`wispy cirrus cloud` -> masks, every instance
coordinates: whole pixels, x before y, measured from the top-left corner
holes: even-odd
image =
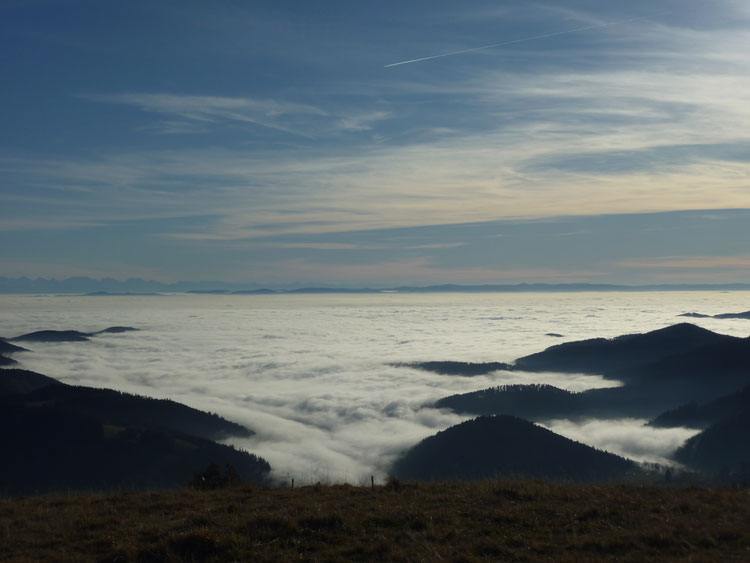
[[[620,261],[616,263],[617,266],[629,268],[687,269],[688,270],[695,269],[746,269],[750,268],[750,257],[732,256],[706,256],[704,257],[672,257],[648,260],[632,260]]]
[[[180,191],[186,209],[189,203],[224,217],[211,232],[191,236],[228,240],[269,234],[263,225],[283,224],[289,233],[318,233],[332,230],[371,229],[577,214],[645,212],[679,209],[746,207],[747,180],[750,175],[750,110],[744,93],[750,91],[749,64],[739,53],[745,37],[744,26],[695,29],[666,21],[632,21],[604,34],[592,33],[581,39],[600,48],[594,53],[573,53],[589,65],[568,66],[569,49],[521,52],[533,63],[538,56],[553,57],[550,65],[535,65],[534,72],[501,63],[508,54],[500,50],[468,65],[461,80],[415,80],[391,74],[380,83],[366,81],[331,90],[329,104],[298,103],[276,99],[155,93],[87,94],[87,100],[125,105],[166,117],[159,125],[164,131],[187,132],[231,125],[254,124],[295,135],[326,140],[325,150],[312,141],[300,147],[246,151],[235,146],[151,151],[141,154],[134,150],[59,163],[30,162],[30,174],[47,169],[52,184],[106,192],[125,213],[130,192],[157,214],[167,206],[164,196]],[[612,18],[566,7],[545,7],[545,12],[595,26]],[[389,143],[339,142],[341,133],[371,133],[376,127],[388,135]]]
[[[145,128],[168,134],[190,134],[207,133],[217,126],[232,124],[236,125],[251,124],[303,137],[313,137],[344,132],[369,131],[373,129],[373,123],[391,118],[392,114],[387,111],[375,111],[347,110],[332,113],[314,105],[283,100],[242,97],[208,96],[161,93],[132,92],[112,94],[78,94],[78,98],[94,102],[117,104],[135,107],[145,112],[159,114],[167,117]]]
[[[306,135],[287,122],[292,118],[303,116],[327,116],[326,112],[311,105],[271,99],[263,99],[239,97],[185,95],[167,93],[142,93],[94,94],[78,94],[79,98],[96,102],[120,104],[136,107],[144,111],[180,118],[184,121],[169,120],[163,123],[165,131],[176,133],[202,131],[195,124],[220,123],[249,123],[297,135]]]
[[[372,130],[372,123],[391,118],[392,114],[386,111],[378,111],[374,112],[348,116],[341,118],[338,125],[341,130],[348,131],[367,131]]]

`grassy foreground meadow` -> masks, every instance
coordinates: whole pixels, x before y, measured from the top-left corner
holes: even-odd
[[[411,484],[395,482],[373,488],[343,485],[290,488],[267,488],[243,485],[210,491],[186,490],[169,492],[82,494],[0,500],[0,561],[99,561],[103,562],[214,561],[565,561],[750,561],[750,491],[739,489],[648,487],[629,485],[570,485],[535,482],[491,481],[479,483]]]

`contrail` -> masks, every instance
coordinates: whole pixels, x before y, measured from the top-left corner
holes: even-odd
[[[608,27],[649,18],[661,13],[653,14],[646,16],[641,16],[607,23],[588,26],[562,31],[528,37],[477,47],[430,56],[407,60],[384,65],[385,68],[409,64],[429,60],[461,54],[482,50],[515,44],[583,31]]]

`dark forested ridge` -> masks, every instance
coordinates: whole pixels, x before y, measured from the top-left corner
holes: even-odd
[[[135,395],[113,390],[60,384],[55,385],[44,385],[25,393],[0,398],[0,405],[13,404],[39,408],[49,408],[61,413],[77,414],[98,420],[103,424],[138,427],[154,430],[170,432],[180,432],[211,440],[220,440],[232,437],[249,437],[254,433],[243,426],[226,420],[215,414],[207,413],[167,399],[157,399]],[[3,378],[3,372],[0,372],[0,382]]]
[[[17,361],[11,358],[1,355],[0,356],[0,367],[5,366],[12,365],[17,363]]]
[[[715,474],[720,473],[724,479],[729,478],[734,481],[750,482],[750,393],[750,385],[736,392],[702,404],[691,403],[663,413],[651,422],[652,426],[663,427],[685,426],[705,429],[686,441],[674,454],[674,459],[696,470]]]
[[[448,397],[438,401],[437,406],[454,409],[458,412],[478,414],[516,414],[536,419],[583,416],[655,416],[661,412],[694,401],[706,401],[734,391],[750,383],[750,339],[722,335],[685,323],[642,334],[625,335],[611,339],[600,338],[561,344],[519,359],[509,369],[533,372],[548,371],[599,374],[624,382],[624,386],[590,390],[575,394],[558,393],[547,387],[534,386],[492,389]],[[439,367],[446,363],[454,370],[461,370],[462,362],[431,362]],[[481,371],[481,366],[495,364],[471,364],[473,371]],[[420,366],[427,370],[429,362]]]
[[[750,311],[744,311],[746,312],[734,313],[724,313],[712,315],[693,312],[686,313],[679,315],[683,317],[698,318],[705,318],[728,319],[750,319]]]
[[[114,326],[95,332],[82,332],[74,330],[41,330],[6,339],[12,341],[49,342],[85,342],[91,337],[101,334],[112,333],[120,333],[139,330],[131,327],[118,326]]]
[[[646,333],[626,335],[610,339],[599,338],[561,344],[520,359],[508,369],[601,374],[624,382],[623,386],[595,389],[574,393],[546,385],[508,385],[444,397],[431,406],[450,409],[457,413],[480,415],[512,415],[538,421],[560,418],[617,418],[622,417],[653,418],[653,426],[685,426],[707,429],[685,443],[675,454],[674,459],[695,470],[705,472],[729,471],[734,475],[750,475],[750,442],[747,438],[750,427],[750,339],[722,335],[685,323]],[[446,371],[443,365],[459,371],[464,364],[460,362],[433,362],[433,369]],[[480,372],[484,364],[470,364],[472,371]],[[451,457],[450,449],[445,449],[444,456]],[[431,364],[425,363],[421,367],[426,370]]]
[[[270,468],[266,461],[253,455],[212,441],[233,437],[250,437],[253,431],[211,413],[203,412],[170,400],[153,399],[112,390],[66,385],[48,376],[23,369],[0,369],[0,448],[5,454],[0,470],[0,494],[12,495],[79,490],[119,490],[182,487],[197,473],[213,463],[232,467],[231,474],[250,482],[262,483],[267,481]],[[58,341],[79,342],[104,332],[115,333],[135,330],[128,327],[112,327],[96,333],[81,333],[77,331],[41,331],[18,338],[40,342]]]
[[[694,428],[705,428],[728,417],[740,414],[750,408],[750,385],[738,391],[701,404],[694,402],[672,409],[661,414],[652,421],[651,425],[658,427],[673,427],[684,426]]]
[[[4,369],[0,371],[0,405],[4,396],[26,394],[48,386],[62,386],[64,384],[48,376],[31,371],[19,369]]]
[[[111,390],[65,385],[47,376],[30,371],[1,369],[0,374],[0,448],[6,453],[4,463],[0,465],[0,493],[14,495],[57,491],[162,488],[180,487],[186,484],[193,474],[211,463],[231,464],[241,478],[257,483],[266,481],[270,468],[266,461],[253,455],[212,441],[230,436],[250,436],[252,431],[215,415],[196,410],[172,401],[146,398]]]
[[[680,358],[704,357],[713,362],[712,368],[722,361],[725,368],[730,365],[726,358],[736,363],[735,351],[744,351],[750,340],[716,333],[688,323],[681,323],[649,332],[624,335],[609,339],[599,338],[567,342],[549,347],[543,351],[516,359],[513,363],[490,362],[482,363],[447,361],[434,361],[400,364],[438,373],[454,375],[477,375],[499,370],[509,371],[578,373],[604,375],[620,380],[635,380],[646,374],[657,372],[671,374],[682,367]]]
[[[8,340],[15,341],[42,342],[86,342],[91,334],[73,330],[41,330],[11,338]]]
[[[16,364],[17,362],[16,360],[6,356],[13,353],[27,351],[25,348],[12,344],[1,338],[0,339],[0,366],[4,366]]]
[[[517,385],[505,385],[463,394],[450,395],[435,402],[434,406],[438,408],[448,408],[458,413],[483,415],[502,414],[512,415],[532,420],[547,419],[557,417],[566,417],[585,410],[582,400],[584,395],[560,389],[550,385]]]
[[[1,338],[0,339],[0,353],[4,354],[17,352],[28,351],[27,349],[13,344]]]
[[[425,439],[409,450],[393,464],[392,473],[398,478],[424,481],[477,480],[496,478],[504,476],[587,482],[621,479],[638,473],[638,467],[634,462],[609,453],[603,452],[561,436],[525,420],[507,415],[478,418],[456,425]]]
[[[674,458],[678,461],[692,468],[711,473],[721,472],[734,474],[746,482],[750,479],[750,409],[749,404],[741,412],[727,417],[713,424],[706,429],[686,441],[675,453]]]
[[[12,452],[0,466],[0,493],[11,495],[66,491],[133,490],[151,488],[171,488],[185,486],[195,473],[212,463],[231,464],[242,479],[258,483],[264,482],[270,469],[266,461],[251,454],[185,433],[167,432],[148,428],[110,425],[91,417],[51,408],[5,402],[0,410],[0,444],[4,452]]]
[[[495,387],[472,392],[445,397],[432,404],[438,408],[447,408],[458,413],[480,415],[508,414],[534,421],[541,421],[559,418],[571,419],[590,418],[648,417],[662,411],[664,406],[673,404],[671,398],[658,394],[654,395],[647,389],[637,386],[630,386],[593,389],[581,392],[572,392],[549,385],[529,384],[515,384]]]
[[[100,334],[129,332],[139,330],[131,327],[119,326],[114,326],[99,331],[87,333],[74,330],[42,330],[33,332],[10,338],[0,338],[0,367],[18,364],[17,360],[6,355],[18,352],[28,351],[27,349],[13,344],[9,341],[48,342],[87,342],[89,338]]]
[[[685,323],[646,333],[564,343],[516,360],[515,364],[436,361],[400,365],[450,375],[471,376],[502,370],[600,374],[625,383],[621,386],[574,393],[548,385],[508,385],[442,398],[432,406],[482,416],[429,437],[410,449],[393,466],[394,476],[421,480],[480,479],[508,476],[580,481],[605,481],[639,475],[638,466],[633,462],[564,438],[530,422],[561,418],[656,417],[654,425],[699,425],[707,429],[679,449],[674,458],[695,470],[743,472],[750,458],[748,445],[750,386],[750,339],[725,336]],[[118,489],[179,486],[209,463],[230,464],[247,480],[262,482],[268,478],[269,464],[258,457],[212,442],[232,436],[250,436],[253,431],[219,417],[167,400],[152,399],[111,390],[65,385],[45,375],[18,369],[4,369],[0,373],[0,447],[13,455],[0,470],[0,491],[9,494],[63,490]],[[35,342],[84,342],[99,334],[131,331],[130,327],[114,326],[99,332],[39,331],[14,338]],[[0,339],[0,350],[10,354],[28,351]]]
[[[638,373],[642,367],[662,360],[708,346],[740,339],[716,333],[688,323],[681,323],[646,333],[622,335],[611,339],[599,338],[565,343],[550,347],[543,351],[517,359],[515,363],[516,368],[523,371],[549,371],[608,375],[616,374],[619,379],[626,378]]]
[[[456,375],[470,377],[470,376],[483,375],[495,371],[503,370],[508,371],[513,370],[514,366],[510,364],[498,362],[489,362],[481,363],[450,361],[426,361],[424,362],[400,363],[390,364],[396,367],[409,367],[423,370],[445,375]]]

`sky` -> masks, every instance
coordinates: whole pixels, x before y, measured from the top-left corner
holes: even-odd
[[[211,279],[274,286],[321,284],[344,287],[538,282],[645,283],[750,282],[750,4],[742,0],[522,1],[265,1],[13,0],[0,5],[0,276],[142,278],[167,282]]]

